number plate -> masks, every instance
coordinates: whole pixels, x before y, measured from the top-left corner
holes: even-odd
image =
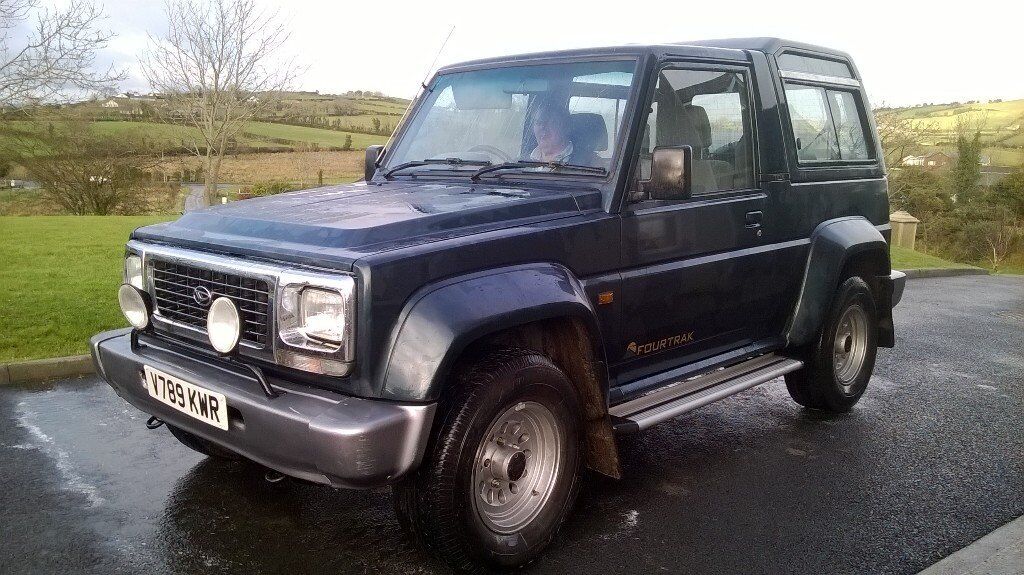
[[[228,429],[227,403],[225,396],[185,381],[148,366],[144,366],[145,382],[149,395],[165,404],[208,424],[224,430]]]

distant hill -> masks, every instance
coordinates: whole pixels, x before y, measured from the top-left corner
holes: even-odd
[[[980,129],[982,141],[985,145],[983,152],[994,166],[1024,166],[1024,99],[1017,100],[937,104],[932,104],[900,108],[884,108],[875,111],[893,111],[912,121],[922,134],[921,143],[923,153],[938,150],[949,152],[955,150],[956,128],[962,122],[970,129]]]
[[[384,143],[393,131],[409,105],[409,100],[385,96],[375,92],[354,91],[344,94],[321,94],[317,92],[288,92],[273,108],[249,124],[230,145],[231,152],[260,152],[343,149],[350,140],[351,149],[360,150],[369,145]],[[47,124],[59,124],[70,116],[95,121],[94,130],[111,136],[130,135],[143,139],[154,152],[185,153],[191,142],[197,139],[197,131],[193,128],[165,123],[167,100],[156,94],[122,94],[107,98],[98,98],[61,107],[51,107],[41,122],[23,121],[17,111],[9,111],[8,119],[0,133],[0,146],[13,139],[32,139],[34,130],[46,129]]]

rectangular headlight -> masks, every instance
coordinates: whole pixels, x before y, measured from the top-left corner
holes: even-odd
[[[345,330],[347,326],[345,303],[343,296],[339,292],[308,286],[300,291],[299,301],[298,326],[307,338],[329,344],[339,345],[344,342]]]
[[[278,336],[275,358],[281,364],[308,371],[333,375],[346,375],[354,359],[354,332],[355,282],[352,276],[340,274],[330,275],[298,270],[286,270],[279,275],[276,316]]]

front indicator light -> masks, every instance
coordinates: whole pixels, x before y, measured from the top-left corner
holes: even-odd
[[[135,286],[125,283],[120,286],[118,290],[118,300],[121,310],[125,317],[132,326],[139,330],[143,330],[148,327],[151,310],[150,300],[148,295]]]
[[[143,271],[142,258],[137,255],[130,255],[125,258],[124,265],[124,282],[135,287],[140,290],[144,289],[143,280]]]

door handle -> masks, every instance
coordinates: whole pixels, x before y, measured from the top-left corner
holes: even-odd
[[[753,211],[745,213],[745,228],[756,228],[760,227],[763,217],[763,213],[760,211]]]

